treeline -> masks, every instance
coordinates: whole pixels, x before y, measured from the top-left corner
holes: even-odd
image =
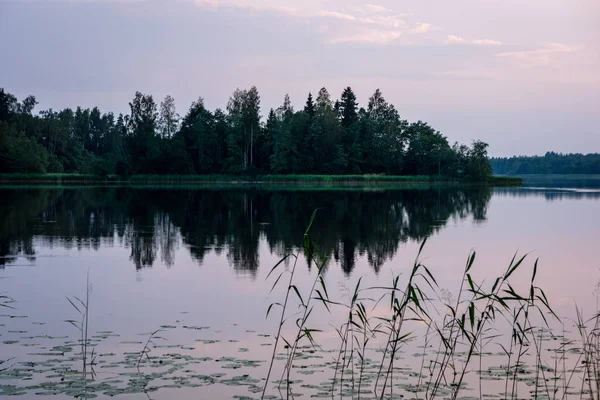
[[[491,158],[491,163],[494,173],[504,175],[535,174],[600,174],[600,154],[596,153],[585,154],[564,154],[552,152],[548,152],[543,156],[516,156],[509,158]]]
[[[237,89],[231,96],[225,110],[208,111],[201,97],[193,103],[183,119],[177,114],[174,99],[168,96],[158,105],[151,96],[137,92],[129,105],[130,115],[103,113],[96,107],[88,109],[45,110],[34,116],[35,97],[30,96],[19,102],[16,97],[0,89],[0,172],[50,173],[86,173],[102,176],[144,174],[357,174],[418,175],[439,175],[479,181],[487,179],[491,174],[486,142],[474,141],[470,147],[456,143],[451,146],[446,137],[422,121],[411,123],[401,118],[395,107],[386,101],[379,89],[370,97],[366,108],[359,106],[351,87],[345,88],[339,100],[333,101],[325,88],[320,89],[315,100],[310,92],[304,107],[295,111],[287,94],[281,107],[269,110],[266,119],[261,118],[260,97],[256,86],[246,90]]]

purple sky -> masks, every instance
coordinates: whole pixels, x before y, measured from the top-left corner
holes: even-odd
[[[104,111],[127,112],[127,104],[136,90],[152,94],[159,100],[169,93],[175,98],[179,113],[184,115],[192,101],[201,96],[209,108],[224,107],[232,90],[256,85],[261,93],[263,114],[271,107],[277,107],[288,92],[296,108],[302,107],[309,90],[315,94],[323,85],[337,98],[345,86],[352,86],[363,106],[376,88],[381,88],[387,100],[395,104],[405,119],[427,121],[454,142],[479,138],[490,143],[491,155],[542,154],[548,150],[563,152],[600,152],[600,0],[406,0],[375,0],[370,4],[352,0],[303,1],[264,0],[70,0],[20,1],[0,0],[0,86],[20,97],[35,93],[42,109],[97,105]]]

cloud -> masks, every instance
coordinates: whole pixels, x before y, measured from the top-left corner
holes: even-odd
[[[334,44],[341,43],[356,42],[363,43],[382,44],[386,44],[391,42],[401,37],[402,33],[401,31],[385,30],[366,30],[360,33],[344,36],[334,37],[329,41]]]
[[[583,46],[571,46],[560,43],[544,43],[539,47],[531,50],[521,51],[517,51],[498,53],[496,56],[516,60],[520,66],[528,68],[532,67],[543,66],[551,64],[556,54],[562,54],[573,53],[583,49]]]
[[[261,11],[265,9],[265,7],[257,4],[256,3],[245,0],[239,0],[234,3],[235,8],[236,7],[242,9],[247,9],[257,11]]]
[[[194,0],[195,4],[200,7],[209,8],[217,8],[223,4],[220,0]]]
[[[345,21],[368,25],[377,25],[382,27],[397,28],[406,24],[401,16],[393,15],[380,15],[360,16],[334,11],[317,11],[316,16],[332,18]]]
[[[432,24],[426,23],[418,23],[417,25],[412,31],[416,33],[425,33],[429,31],[434,30],[435,28]]]
[[[454,35],[448,35],[446,40],[445,43],[451,44],[462,43],[466,43],[466,40],[461,37]]]
[[[503,44],[500,41],[487,39],[474,39],[476,40],[472,40],[471,43],[477,45],[490,45],[492,46],[499,45]]]
[[[303,16],[302,12],[298,9],[293,7],[285,6],[280,6],[276,7],[276,9],[280,13],[292,16]]]
[[[374,12],[384,13],[389,11],[389,9],[379,5],[369,4],[365,4],[365,8],[366,8]]]
[[[445,41],[446,44],[468,44],[484,46],[494,46],[503,44],[500,41],[487,39],[481,39],[467,40],[462,37],[454,35],[448,35]]]
[[[369,4],[341,9],[319,9],[319,7],[309,7],[305,5],[296,7],[283,6],[273,2],[267,1],[258,2],[249,0],[195,0],[195,4],[200,7],[213,9],[223,7],[231,7],[244,10],[259,11],[267,13],[273,13],[310,20],[326,19],[333,21],[326,24],[328,29],[319,29],[319,33],[326,36],[326,40],[331,43],[358,42],[380,44],[390,43],[406,33],[421,34],[440,29],[427,22],[409,23],[405,19],[409,14],[397,13],[381,5]]]
[[[320,11],[317,15],[324,17],[329,17],[350,21],[357,21],[360,19],[356,17],[349,14],[342,13],[333,11]]]

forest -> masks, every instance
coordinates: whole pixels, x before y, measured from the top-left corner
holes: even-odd
[[[183,118],[178,115],[173,97],[167,96],[158,104],[151,95],[136,92],[129,105],[130,113],[126,115],[103,112],[97,107],[56,110],[48,109],[33,113],[38,100],[31,95],[20,101],[13,95],[0,88],[0,173],[73,173],[127,177],[137,174],[331,174],[368,174],[441,176],[474,181],[484,181],[493,173],[487,154],[488,144],[477,140],[468,145],[456,143],[451,145],[447,138],[428,124],[420,121],[410,123],[401,117],[394,105],[387,102],[378,88],[368,100],[367,107],[359,107],[354,91],[349,87],[343,90],[339,99],[334,101],[325,87],[319,90],[315,99],[310,92],[303,108],[295,111],[287,94],[278,109],[270,109],[265,117],[261,116],[260,95],[255,86],[245,90],[236,89],[230,97],[225,109],[207,110],[201,97],[194,101]]]
[[[508,158],[491,158],[491,165],[495,174],[506,175],[544,174],[600,174],[600,154],[596,153],[585,154],[563,154],[552,152],[548,152],[543,156],[516,156]]]

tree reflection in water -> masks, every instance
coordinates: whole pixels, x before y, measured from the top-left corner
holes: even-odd
[[[177,249],[181,246],[187,248],[194,259],[201,265],[208,252],[225,253],[227,260],[237,270],[255,273],[259,266],[259,243],[265,239],[271,252],[280,255],[301,245],[304,226],[315,208],[322,208],[312,230],[312,238],[349,274],[353,270],[358,256],[364,256],[376,271],[397,252],[403,242],[420,241],[443,228],[449,221],[472,218],[475,224],[485,220],[491,189],[485,187],[387,190],[329,190],[191,189],[138,189],[123,187],[99,188],[15,189],[0,189],[0,267],[15,260],[19,255],[35,260],[36,248],[56,247],[98,250],[104,246],[123,246],[130,249],[130,259],[137,269],[152,266],[158,258],[168,266],[173,266]]]

